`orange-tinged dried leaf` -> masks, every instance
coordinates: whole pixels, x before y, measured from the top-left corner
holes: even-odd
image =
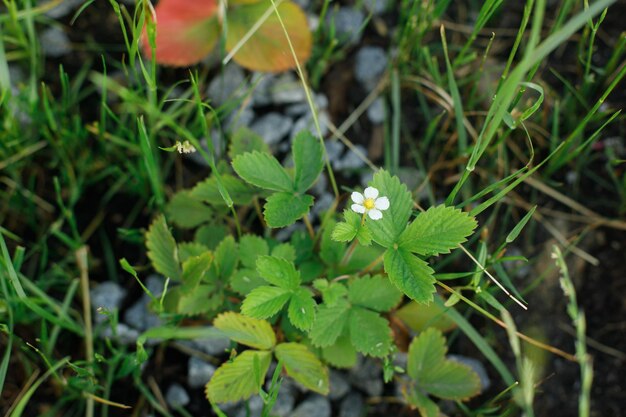
[[[161,64],[177,66],[188,66],[196,63],[206,56],[214,47],[220,35],[220,26],[217,16],[218,7],[217,0],[160,0],[156,7],[156,61]],[[151,49],[146,35],[144,32],[143,43],[146,54],[150,57]]]
[[[295,67],[295,62],[283,29],[273,9],[268,18],[250,38],[239,48],[234,56],[235,61],[248,69],[269,72],[280,72]],[[271,0],[262,0],[253,4],[247,4],[229,8],[227,15],[226,49],[231,52],[269,8],[273,8]],[[288,32],[299,62],[303,63],[311,54],[311,35],[304,12],[294,3],[287,1],[277,7]]]

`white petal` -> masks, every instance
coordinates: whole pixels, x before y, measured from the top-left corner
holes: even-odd
[[[351,198],[354,203],[361,204],[364,202],[364,196],[360,193],[355,191],[351,194]]]
[[[364,211],[366,211],[364,206],[357,204],[352,204],[351,209],[355,212],[359,213],[361,214],[366,212]]]
[[[377,189],[373,187],[368,187],[364,190],[364,194],[365,198],[370,199],[376,199],[379,193]]]
[[[387,197],[381,197],[375,200],[375,208],[379,210],[386,210],[388,209],[390,205],[389,201]]]
[[[375,209],[371,209],[368,213],[369,217],[373,220],[378,220],[382,218],[383,216],[382,212],[379,210]]]

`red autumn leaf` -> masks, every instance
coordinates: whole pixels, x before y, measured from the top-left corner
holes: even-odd
[[[234,56],[234,60],[241,65],[252,70],[272,72],[283,71],[295,67],[295,62],[282,26],[274,10],[254,34],[241,45],[237,45],[247,36],[249,31],[269,9],[274,8],[269,0],[261,0],[252,4],[246,0],[236,0],[227,11],[227,20],[226,49],[231,52],[235,47],[239,48]],[[303,63],[310,56],[312,40],[306,17],[303,11],[293,2],[285,1],[278,6],[278,11],[285,26],[299,62]]]
[[[160,0],[155,9],[156,13],[156,61],[161,64],[177,66],[188,66],[196,63],[206,56],[214,47],[220,35],[220,25],[217,17],[218,5],[217,0]],[[152,54],[146,33],[144,33],[143,40],[144,49],[148,55]]]

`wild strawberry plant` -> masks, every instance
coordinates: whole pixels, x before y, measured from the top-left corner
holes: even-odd
[[[433,301],[435,277],[428,261],[430,257],[449,253],[469,237],[477,225],[474,218],[458,209],[441,205],[418,212],[408,189],[398,178],[383,169],[376,172],[366,190],[351,192],[351,205],[338,216],[335,204],[322,218],[317,231],[308,220],[315,198],[306,192],[314,185],[323,170],[324,149],[318,138],[306,131],[297,135],[292,144],[291,166],[283,166],[268,150],[261,139],[245,130],[234,135],[229,151],[231,163],[221,165],[217,172],[191,189],[178,192],[168,205],[168,218],[180,227],[195,230],[193,241],[177,242],[162,215],[155,219],[146,236],[149,257],[155,270],[169,278],[171,283],[162,300],[163,310],[174,319],[193,316],[214,320],[213,325],[240,346],[236,355],[219,368],[206,387],[207,398],[213,403],[236,401],[261,393],[266,400],[262,387],[273,357],[282,364],[287,375],[308,389],[325,395],[329,391],[327,366],[346,368],[355,366],[358,354],[378,358],[388,363],[398,349],[389,323],[389,313],[408,300],[425,305]],[[405,388],[406,399],[428,416],[437,416],[437,406],[429,396],[458,400],[469,398],[479,392],[478,377],[469,367],[446,359],[445,339],[439,330],[433,328],[422,333],[410,344],[407,371],[411,381]],[[279,241],[271,236],[274,229],[290,227],[301,221],[307,224],[306,228],[297,228],[288,241]],[[235,219],[226,203],[230,198],[237,207]]]
[[[155,8],[153,19],[148,23],[144,41],[144,49],[149,56],[154,52],[157,62],[165,65],[180,66],[188,66],[197,63],[209,54],[223,38],[225,51],[234,53],[233,59],[243,67],[253,70],[272,72],[282,71],[295,67],[296,63],[291,52],[290,41],[299,62],[304,62],[311,54],[311,34],[308,28],[306,16],[299,6],[289,0],[276,2],[276,11],[271,0],[160,0]],[[285,33],[285,29],[289,36],[289,42]]]

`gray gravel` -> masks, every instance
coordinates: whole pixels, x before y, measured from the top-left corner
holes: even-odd
[[[63,30],[56,26],[52,26],[42,31],[39,36],[41,49],[44,55],[48,57],[57,58],[70,53],[72,49],[71,43],[67,35]]]
[[[291,131],[293,124],[292,119],[277,112],[271,112],[257,119],[251,126],[250,129],[260,135],[268,145],[272,146],[278,143]]]
[[[214,107],[220,106],[234,98],[241,97],[247,90],[248,86],[245,81],[245,76],[242,68],[234,63],[232,63],[225,66],[220,74],[213,79],[209,84],[207,91],[208,96],[211,100]]]
[[[330,387],[328,398],[333,401],[343,398],[350,390],[350,386],[345,376],[339,372],[331,369],[329,377]]]
[[[189,358],[188,365],[188,369],[187,382],[188,386],[192,388],[196,388],[203,387],[210,379],[213,375],[216,370],[215,366],[196,357],[193,356]]]
[[[477,373],[480,379],[481,387],[481,392],[488,390],[491,385],[491,382],[483,363],[477,359],[460,355],[451,354],[446,357],[449,359],[463,364],[468,366]]]
[[[385,107],[384,100],[379,97],[369,106],[366,113],[368,118],[372,123],[376,125],[381,124],[385,121],[386,117]]]
[[[295,410],[291,413],[290,417],[331,417],[331,406],[328,398],[317,394],[312,394],[299,404]]]
[[[362,28],[365,18],[364,12],[351,7],[342,7],[327,14],[327,24],[334,22],[336,35],[342,41],[356,45],[360,42],[362,35]]]
[[[120,309],[122,302],[126,295],[127,291],[117,283],[110,281],[106,281],[98,285],[90,290],[91,306],[96,313],[93,317],[96,322],[102,322],[106,320],[106,316],[96,312],[100,309],[104,309],[113,312]]]
[[[364,46],[356,53],[354,73],[355,78],[359,81],[366,91],[370,91],[374,89],[387,66],[388,60],[385,50],[380,47],[374,46]]]
[[[353,392],[346,396],[340,404],[339,417],[362,417],[365,413],[365,405],[364,400],[361,394]]]
[[[359,356],[359,359],[356,366],[349,370],[349,380],[352,384],[354,386],[365,392],[369,396],[382,396],[383,390],[382,369],[378,363],[372,359]]]
[[[165,396],[165,400],[169,406],[175,408],[179,407],[183,407],[189,404],[190,398],[188,394],[184,388],[180,384],[174,383],[168,389]]]

